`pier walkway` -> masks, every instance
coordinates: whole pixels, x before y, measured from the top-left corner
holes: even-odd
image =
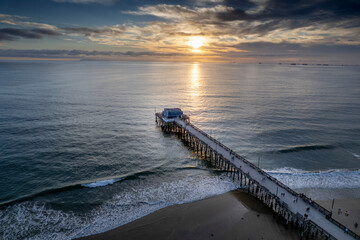
[[[278,213],[280,212],[287,222],[296,222],[297,226],[302,226],[304,237],[309,238],[318,239],[318,235],[323,237],[319,239],[336,239],[343,240],[360,239],[357,235],[333,219],[330,212],[305,196],[297,193],[236,153],[213,138],[192,124],[187,117],[175,118],[170,120],[163,117],[161,113],[156,113],[156,121],[162,128],[165,131],[180,133],[183,139],[187,141],[197,152],[205,153],[205,157],[210,156],[215,162],[216,167],[223,166],[223,162],[225,162],[226,168],[234,173],[240,181],[241,186],[247,185],[247,187],[270,207]]]

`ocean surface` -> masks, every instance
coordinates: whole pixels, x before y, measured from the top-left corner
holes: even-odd
[[[341,197],[360,197],[360,66],[339,66],[256,64],[174,63],[88,61],[71,62],[21,61],[1,61],[0,69],[0,239],[69,239],[105,231],[129,222],[169,205],[190,202],[229,191],[238,187],[223,172],[210,168],[179,140],[175,135],[163,133],[155,124],[154,111],[160,111],[165,107],[179,107],[190,116],[193,123],[235,151],[294,189],[316,189],[342,193]],[[320,195],[316,198],[328,198]]]

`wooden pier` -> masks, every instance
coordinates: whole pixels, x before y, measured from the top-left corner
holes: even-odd
[[[332,218],[330,212],[304,195],[297,193],[247,160],[213,138],[192,124],[186,115],[174,118],[166,118],[160,113],[155,113],[155,120],[157,124],[164,132],[174,133],[198,154],[209,162],[213,167],[221,169],[227,172],[238,186],[247,190],[251,194],[260,200],[275,212],[277,216],[283,220],[288,226],[300,229],[301,233],[301,239],[336,239],[341,240],[356,239],[360,239],[360,237]]]

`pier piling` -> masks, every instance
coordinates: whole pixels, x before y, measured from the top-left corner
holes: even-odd
[[[155,113],[155,122],[164,132],[177,134],[184,144],[190,148],[213,167],[225,171],[227,176],[235,182],[236,180],[240,188],[246,188],[248,192],[272,209],[276,215],[282,219],[286,225],[301,229],[301,239],[339,239],[343,240],[354,239],[360,239],[360,237],[353,232],[349,230],[345,233],[346,227],[330,217],[330,212],[302,194],[300,195],[258,167],[219,142],[192,124],[191,125],[189,116],[184,115],[174,118],[167,118],[161,113]],[[312,210],[309,212],[303,212],[307,208]],[[283,194],[278,198],[278,191]],[[299,201],[292,201],[297,197]]]

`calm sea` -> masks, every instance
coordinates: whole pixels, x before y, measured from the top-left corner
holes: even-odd
[[[141,217],[163,207],[179,203],[190,202],[226,192],[237,187],[224,173],[209,168],[174,135],[162,133],[154,121],[154,112],[166,107],[180,107],[190,116],[193,123],[294,189],[349,190],[347,198],[360,194],[360,66],[337,66],[257,64],[156,63],[126,62],[2,62],[0,67],[0,239],[66,239],[108,230]]]

